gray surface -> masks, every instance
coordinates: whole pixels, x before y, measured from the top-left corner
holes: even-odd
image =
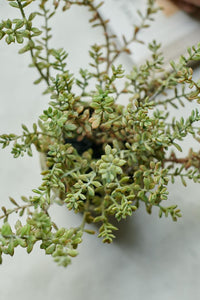
[[[62,299],[78,300],[80,299],[95,300],[123,299],[130,300],[134,299],[141,300],[176,300],[199,299],[200,289],[199,285],[200,267],[200,239],[199,235],[200,219],[199,186],[190,183],[186,189],[179,184],[170,187],[170,203],[177,203],[182,211],[184,217],[174,224],[170,219],[159,219],[155,210],[152,216],[147,215],[142,206],[132,218],[122,223],[116,241],[111,245],[103,245],[96,236],[85,236],[83,244],[79,248],[80,254],[67,269],[59,267],[37,247],[28,256],[24,249],[17,249],[14,258],[4,256],[4,261],[0,269],[0,299],[32,300],[37,299],[47,300]],[[0,115],[1,132],[20,132],[20,126],[22,122],[30,126],[47,104],[48,99],[41,96],[42,89],[31,85],[36,76],[31,70],[27,68],[28,56],[17,56],[16,45],[6,46],[1,41],[0,48],[0,102],[1,106]],[[37,154],[32,158],[15,159],[6,151],[1,150],[0,159],[1,206],[8,204],[8,195],[17,199],[22,195],[29,195],[32,188],[37,187],[40,183],[40,168]],[[90,32],[86,23],[87,13],[85,9],[79,10],[68,15],[68,24],[76,17],[77,23],[72,27],[67,25],[65,30],[58,30],[64,19],[59,17],[54,24],[58,27],[56,39],[60,46],[66,46],[70,51],[71,68],[75,72],[88,61],[87,48],[91,40],[99,40],[99,32]],[[80,222],[78,215],[74,216],[64,209],[56,208],[53,214],[61,226],[71,226]],[[6,0],[0,2],[0,20],[8,12]],[[70,34],[69,40],[66,35]]]

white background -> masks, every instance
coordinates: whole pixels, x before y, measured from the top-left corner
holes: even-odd
[[[185,300],[189,299],[198,300],[200,296],[199,280],[200,276],[200,213],[199,186],[191,183],[185,188],[179,183],[170,187],[170,203],[177,203],[182,210],[183,216],[176,224],[169,219],[158,219],[158,211],[155,209],[151,217],[146,213],[143,206],[129,219],[121,224],[115,242],[111,245],[105,245],[95,236],[84,236],[84,240],[79,249],[80,254],[67,269],[58,267],[49,256],[45,256],[43,251],[37,246],[29,256],[24,249],[16,249],[15,257],[3,256],[3,264],[0,268],[0,299],[12,300],[39,299],[45,300],[62,299],[78,300],[83,299],[108,300],[112,299],[141,300]],[[19,56],[17,53],[18,45],[7,46],[1,40],[0,49],[0,133],[20,132],[21,122],[29,126],[36,120],[48,103],[48,97],[42,96],[42,87],[32,85],[33,80],[37,78],[37,73],[26,66],[30,61],[28,55]],[[79,8],[58,16],[52,24],[55,28],[56,36],[54,40],[58,47],[65,47],[69,53],[69,66],[75,74],[80,67],[86,67],[88,60],[88,48],[90,44],[101,39],[100,30],[91,31],[87,21],[88,13],[85,8]],[[13,159],[9,151],[0,150],[0,176],[1,188],[0,205],[9,206],[8,196],[19,199],[21,195],[30,195],[31,189],[37,187],[40,183],[40,167],[37,153],[33,158]],[[69,212],[64,208],[56,208],[54,214],[58,224],[69,227],[80,223],[80,217]],[[9,7],[6,0],[0,0],[0,20],[15,17],[14,10]],[[129,61],[123,60],[126,66]]]

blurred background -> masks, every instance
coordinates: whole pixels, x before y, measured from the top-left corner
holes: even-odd
[[[53,261],[51,257],[45,256],[44,252],[37,245],[29,256],[23,248],[17,248],[14,257],[4,256],[3,263],[0,267],[0,299],[5,300],[17,299],[26,300],[40,299],[44,300],[63,299],[77,300],[81,299],[94,300],[124,299],[129,300],[135,299],[142,300],[176,300],[199,299],[200,291],[199,279],[200,275],[200,211],[199,186],[189,182],[185,189],[178,180],[175,185],[169,185],[169,203],[178,204],[184,216],[175,223],[169,218],[159,219],[157,210],[155,208],[152,215],[148,215],[143,206],[130,218],[120,224],[120,229],[113,244],[105,245],[95,236],[85,235],[82,244],[79,248],[79,255],[68,268],[58,267]],[[18,55],[18,45],[6,45],[4,41],[0,42],[0,133],[20,133],[22,122],[30,128],[32,123],[37,121],[38,117],[47,106],[49,100],[47,96],[41,96],[45,86],[35,86],[31,83],[37,78],[37,73],[28,67],[30,60],[29,55]],[[89,60],[88,50],[90,45],[101,40],[101,29],[91,29],[88,23],[89,12],[84,8],[76,8],[62,14],[58,14],[52,22],[54,37],[51,43],[57,47],[64,47],[69,52],[68,61],[68,68],[77,75],[79,68],[86,68]],[[8,196],[19,200],[21,195],[30,195],[32,189],[40,185],[40,167],[39,158],[37,153],[31,158],[26,156],[23,158],[13,159],[9,151],[0,150],[0,180],[1,186],[0,205],[9,206]],[[80,216],[68,212],[64,207],[55,207],[52,212],[58,225],[69,227],[80,222]],[[11,8],[6,0],[0,0],[0,20],[16,17],[15,9]],[[130,60],[123,57],[121,61],[127,69],[130,69]],[[186,111],[180,110],[178,114],[188,115],[188,110],[196,107],[191,105]],[[190,142],[186,142],[184,148],[188,147],[192,146]],[[199,68],[195,72],[195,76],[199,77]]]

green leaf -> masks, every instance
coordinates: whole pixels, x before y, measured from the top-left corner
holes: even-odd
[[[19,8],[19,7],[18,3],[17,3],[13,1],[14,2],[9,2],[9,4],[10,6],[15,8]]]
[[[90,197],[93,197],[95,194],[94,189],[92,187],[88,186],[88,193]]]
[[[0,40],[4,37],[5,33],[4,31],[0,31]]]
[[[27,224],[21,228],[21,235],[22,237],[26,235],[29,235],[30,233],[31,228],[30,224]]]
[[[13,34],[8,34],[6,38],[7,45],[8,44],[12,44],[11,43],[15,42],[15,38]]]
[[[8,222],[4,223],[1,229],[1,234],[4,236],[9,236],[13,234],[12,231],[12,230]]]
[[[12,28],[12,23],[10,19],[9,19],[6,21],[5,21],[4,25],[5,23],[5,28],[10,29]]]
[[[28,18],[28,21],[31,21],[36,17],[37,13],[31,13]]]
[[[180,176],[182,184],[183,184],[186,188],[187,184],[183,176]]]
[[[8,246],[7,251],[9,255],[13,256],[14,254],[14,242],[13,238],[12,238],[9,243]]]
[[[24,26],[24,20],[18,20],[18,21],[15,26],[15,30],[19,29]]]
[[[74,249],[68,249],[67,252],[68,255],[72,257],[76,257],[78,255],[78,251]]]
[[[42,30],[41,32],[38,28],[32,27],[31,30],[32,31],[34,36],[38,36],[42,34]]]
[[[65,125],[65,130],[69,131],[73,131],[76,130],[77,126],[74,124],[69,123]]]
[[[21,35],[23,34],[20,34],[16,33],[16,39],[19,44],[22,44],[24,40],[23,36]]]
[[[17,241],[20,246],[24,248],[27,246],[26,241],[24,239],[18,238],[17,237]]]
[[[51,254],[55,251],[56,247],[56,245],[55,244],[51,244],[51,245],[47,247],[45,251],[47,255],[48,254]]]
[[[96,187],[97,188],[101,186],[102,184],[100,182],[96,181],[92,181],[92,185]]]
[[[177,149],[178,151],[182,152],[182,150],[181,146],[176,143],[173,142],[173,144]]]
[[[106,145],[105,150],[106,155],[112,154],[111,153],[111,151],[112,149],[110,145]]]

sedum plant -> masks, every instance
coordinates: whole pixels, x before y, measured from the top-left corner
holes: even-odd
[[[17,246],[25,247],[29,254],[36,243],[60,265],[67,266],[78,253],[77,248],[81,242],[84,233],[95,234],[89,224],[97,223],[98,236],[106,243],[111,243],[117,228],[113,220],[119,221],[137,213],[140,203],[144,203],[148,214],[157,209],[159,217],[170,216],[174,222],[182,215],[176,205],[167,205],[168,193],[168,183],[180,178],[184,186],[188,179],[200,183],[200,153],[189,148],[186,157],[178,153],[182,151],[180,144],[187,136],[191,136],[195,141],[200,142],[199,110],[193,110],[187,118],[170,116],[169,109],[170,105],[177,109],[189,102],[200,102],[200,81],[193,80],[193,71],[187,64],[200,59],[200,46],[189,48],[186,56],[181,56],[178,63],[171,62],[171,70],[165,69],[159,44],[154,41],[148,46],[152,57],[140,66],[133,66],[132,71],[127,76],[122,66],[116,63],[122,53],[130,54],[129,44],[140,42],[140,32],[148,26],[158,9],[153,0],[147,0],[146,12],[139,12],[141,23],[134,26],[131,40],[123,36],[123,45],[119,46],[115,37],[108,32],[108,20],[103,20],[98,9],[104,3],[91,0],[60,0],[54,1],[38,0],[38,8],[35,12],[32,8],[32,0],[6,0],[22,16],[12,20],[6,19],[0,22],[0,39],[8,44],[16,43],[22,44],[19,54],[30,52],[31,67],[36,68],[39,76],[34,83],[46,82],[45,93],[49,95],[49,106],[41,115],[31,129],[22,124],[22,135],[10,134],[1,134],[0,141],[3,148],[11,145],[11,152],[15,158],[28,154],[32,157],[32,148],[36,148],[43,160],[42,184],[34,189],[30,197],[22,197],[20,201],[10,198],[11,208],[2,207],[0,235],[0,258],[4,254],[13,255]],[[67,69],[67,51],[51,47],[51,29],[48,21],[60,10],[65,11],[76,5],[87,8],[91,13],[90,23],[94,27],[101,27],[104,40],[102,44],[92,45],[89,53],[91,62],[87,70],[81,69],[78,79]],[[80,213],[83,221],[74,228],[58,228],[48,211],[53,204],[61,205],[76,213]],[[10,226],[10,216],[15,213],[19,214],[15,226]],[[120,105],[120,99],[128,99],[127,106]],[[43,20],[43,26],[39,27],[36,25],[39,18]]]

